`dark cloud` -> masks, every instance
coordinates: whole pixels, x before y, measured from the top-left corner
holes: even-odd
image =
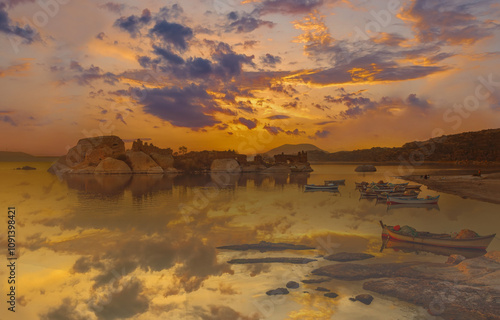
[[[490,7],[494,2],[490,0],[477,0],[473,2],[461,0],[446,0],[440,1],[418,0],[413,0],[408,7],[404,8],[401,17],[413,24],[413,29],[420,41],[424,43],[435,41],[441,41],[453,45],[468,44],[472,44],[481,39],[491,36],[493,31],[499,27],[488,16],[491,11]]]
[[[315,123],[315,125],[325,125],[333,123],[334,123],[338,122],[336,120],[332,120],[330,121],[326,121]]]
[[[263,0],[259,5],[256,10],[260,14],[269,14],[273,13],[284,14],[299,14],[308,13],[317,8],[326,2],[337,2],[334,0]]]
[[[157,66],[161,61],[162,60],[158,58],[154,59],[150,58],[152,57],[144,56],[138,56],[136,57],[139,64],[144,68],[148,68],[153,67],[151,68],[156,68],[156,64]]]
[[[405,100],[395,97],[383,97],[378,101],[363,96],[364,89],[354,92],[348,92],[343,88],[337,89],[338,95],[334,97],[330,96],[325,96],[325,101],[332,103],[337,103],[345,105],[347,109],[340,112],[336,117],[344,120],[352,118],[357,118],[362,115],[371,110],[376,110],[379,112],[390,112],[387,110],[393,107],[406,108],[417,108],[424,111],[430,109],[431,105],[427,100],[418,98],[415,94],[410,94]]]
[[[243,16],[239,16],[236,12],[232,12],[227,16],[230,21],[226,28],[226,32],[231,32],[235,31],[237,33],[249,33],[262,26],[266,26],[271,28],[275,25],[273,22],[259,19],[247,14],[243,14]]]
[[[231,77],[236,76],[241,74],[243,64],[244,65],[249,65],[255,67],[255,65],[253,62],[254,56],[249,56],[242,54],[238,54],[232,50],[232,49],[227,43],[221,42],[214,46],[214,51],[212,57],[218,64],[216,72],[217,72],[221,75],[223,75]]]
[[[282,61],[281,57],[277,56],[274,56],[268,53],[265,55],[260,57],[260,61],[264,66],[268,67],[275,68],[278,63],[279,65]]]
[[[298,101],[295,100],[295,101],[288,102],[284,104],[282,104],[282,107],[287,109],[296,108],[297,108],[298,104]]]
[[[257,120],[256,119],[252,120],[247,119],[242,117],[241,116],[238,120],[237,118],[237,123],[239,123],[245,126],[249,129],[253,129],[256,128],[257,124]]]
[[[124,4],[113,2],[107,2],[107,3],[100,5],[99,4],[99,8],[105,9],[109,11],[117,14],[121,14],[121,10],[122,12],[126,7],[126,5]]]
[[[288,130],[284,132],[288,135],[293,135],[297,136],[307,133],[304,131],[302,131],[296,128],[292,131]]]
[[[159,89],[156,88],[148,90],[144,89],[145,92],[140,94],[144,97],[141,101],[144,106],[144,112],[151,114],[164,120],[169,122],[175,126],[197,129],[213,125],[220,122],[209,114],[213,109],[218,107],[216,103],[203,87],[192,84],[183,88],[175,87],[166,87]]]
[[[0,2],[0,32],[4,33],[8,35],[14,35],[24,39],[24,42],[31,43],[39,38],[39,35],[28,25],[21,27],[17,24],[13,24],[9,17],[7,11],[5,10],[6,4]]]
[[[295,94],[299,93],[298,92],[292,85],[284,85],[281,83],[275,83],[277,84],[272,84],[269,89],[272,91],[276,92],[283,93],[291,97]]]
[[[177,64],[181,64],[185,63],[183,58],[167,49],[166,49],[153,45],[154,53],[160,56],[165,60],[170,63]]]
[[[271,120],[275,120],[288,119],[290,118],[290,116],[284,115],[275,115],[267,117],[267,119]]]
[[[119,80],[115,74],[108,72],[104,72],[100,67],[92,65],[87,69],[84,69],[79,63],[75,61],[71,61],[70,65],[70,69],[75,71],[78,73],[74,77],[77,81],[78,84],[83,85],[90,85],[92,81],[101,80],[108,84],[112,85],[116,84]]]
[[[408,106],[410,106],[419,108],[423,109],[427,109],[431,107],[431,106],[427,100],[424,100],[417,98],[416,94],[411,94],[407,97],[406,102]]]
[[[104,40],[104,39],[106,36],[104,32],[101,32],[97,34],[96,37],[96,38],[100,40]]]
[[[193,37],[193,32],[191,28],[175,23],[170,23],[165,20],[161,20],[163,21],[158,21],[152,29],[150,29],[149,33],[156,36],[162,40],[166,43],[171,44],[178,49],[183,50],[187,49],[187,42]]]
[[[331,134],[331,132],[327,130],[319,130],[315,132],[315,137],[320,138],[325,138]]]
[[[143,284],[138,280],[131,280],[122,284],[123,289],[117,292],[112,293],[108,303],[103,304],[99,311],[95,311],[96,315],[99,319],[108,320],[130,318],[135,315],[145,313],[148,309],[149,305],[149,301],[142,291],[143,291]]]
[[[182,8],[179,4],[174,4],[170,7],[166,6],[161,8],[160,9],[156,16],[158,20],[159,19],[168,20],[177,18],[181,16],[184,12]]]
[[[0,121],[7,123],[13,126],[17,126],[17,124],[10,116],[6,115],[0,115]]]
[[[140,29],[144,26],[148,25],[152,19],[151,12],[147,9],[143,9],[141,16],[132,15],[128,17],[121,17],[115,21],[114,26],[119,28],[129,33],[132,37],[136,37],[140,33]]]
[[[127,125],[127,124],[124,119],[122,114],[121,113],[117,113],[115,117],[115,119],[120,121],[124,124]]]
[[[278,135],[279,133],[285,131],[281,128],[276,126],[271,126],[266,124],[264,127],[264,129],[268,131],[270,134],[274,135]]]
[[[325,105],[318,104],[313,103],[312,105],[316,108],[320,110],[325,111],[330,109],[331,108]]]
[[[253,40],[247,40],[242,43],[239,43],[234,46],[243,46],[243,50],[244,48],[245,50],[254,48],[258,43],[259,45],[259,41]]]
[[[239,101],[238,104],[237,109],[251,114],[255,114],[257,111],[253,106],[251,102],[249,100],[247,101]]]
[[[84,320],[88,318],[87,317],[79,314],[76,309],[78,304],[69,298],[64,298],[60,306],[54,308],[50,308],[48,312],[44,314],[40,314],[40,320]]]

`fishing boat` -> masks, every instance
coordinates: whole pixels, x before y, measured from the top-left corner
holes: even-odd
[[[387,212],[396,210],[401,209],[416,208],[425,209],[426,211],[430,211],[435,210],[440,211],[440,208],[438,204],[393,204],[387,206]]]
[[[306,189],[311,190],[328,190],[337,189],[340,187],[337,185],[330,184],[328,185],[320,185],[310,184],[306,184],[305,187]]]
[[[415,231],[414,235],[401,234],[401,232],[395,231],[393,226],[389,226],[380,221],[380,224],[382,228],[382,237],[385,239],[408,242],[436,246],[457,248],[476,249],[485,250],[488,246],[496,234],[485,236],[480,236],[472,238],[462,239],[453,238],[450,234],[437,234],[426,232]]]
[[[326,180],[324,181],[325,185],[333,184],[336,185],[345,185],[345,179],[341,180]]]
[[[440,196],[438,195],[439,196],[432,197],[428,196],[425,198],[412,198],[398,197],[388,196],[387,199],[387,204],[437,204]]]

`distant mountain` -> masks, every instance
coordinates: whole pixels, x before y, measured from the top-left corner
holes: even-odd
[[[273,157],[274,155],[283,153],[286,154],[297,154],[298,152],[305,151],[309,152],[312,151],[320,152],[324,153],[326,152],[312,144],[284,144],[284,145],[277,147],[266,152],[264,153],[270,157]]]
[[[308,161],[315,161],[376,162],[381,162],[428,161],[444,161],[463,162],[465,163],[473,161],[480,162],[500,162],[500,129],[490,129],[473,132],[467,132],[451,135],[446,135],[424,141],[416,141],[407,143],[400,147],[386,148],[376,147],[368,149],[330,153],[320,152],[316,151],[308,152]]]
[[[22,152],[18,152],[0,151],[0,162],[51,162],[57,160],[58,157],[48,157],[42,156],[44,157],[35,156]]]

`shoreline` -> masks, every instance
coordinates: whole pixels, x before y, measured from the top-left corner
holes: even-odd
[[[465,199],[472,199],[496,204],[500,204],[500,199],[498,196],[500,193],[500,172],[484,174],[481,177],[473,176],[464,172],[456,172],[456,170],[450,170],[448,171],[438,172],[437,175],[432,175],[427,179],[420,178],[420,175],[412,175],[401,177],[402,179],[420,184],[425,185],[428,189],[459,196]]]

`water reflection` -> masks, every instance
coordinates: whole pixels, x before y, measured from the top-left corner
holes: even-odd
[[[5,195],[2,203],[19,203],[23,213],[23,294],[28,302],[20,315],[21,319],[112,319],[116,318],[157,319],[257,319],[288,319],[315,311],[315,305],[306,304],[302,288],[283,298],[280,305],[274,305],[272,314],[262,313],[257,304],[268,306],[267,290],[283,286],[289,280],[300,280],[325,261],[318,257],[318,265],[292,266],[262,264],[234,266],[225,263],[231,259],[291,256],[310,258],[335,252],[368,252],[388,261],[443,261],[442,255],[449,252],[428,251],[424,248],[394,246],[379,253],[380,220],[393,224],[410,225],[420,230],[435,232],[452,232],[466,227],[483,234],[498,233],[498,225],[490,222],[497,216],[498,206],[443,194],[440,212],[435,208],[411,208],[398,206],[397,214],[388,214],[386,207],[359,198],[353,182],[361,178],[354,173],[354,167],[326,165],[314,167],[315,173],[285,175],[248,173],[232,175],[72,175],[62,182],[40,170],[27,174],[10,170],[0,193]],[[310,252],[292,253],[229,252],[215,249],[219,246],[234,244],[257,243],[263,240],[307,245],[316,248]],[[416,310],[389,300],[384,308],[375,304],[365,311],[361,309],[359,319],[412,319]],[[304,192],[304,184],[317,184],[346,177],[346,186],[339,187],[340,193]],[[353,304],[336,303],[332,300],[324,300],[330,316],[315,319],[330,319],[332,314],[345,314]],[[337,288],[342,300],[349,294],[358,294],[363,288],[342,284]],[[365,180],[377,181],[383,178],[384,172],[366,175]],[[498,244],[493,242],[489,249],[498,249]],[[427,254],[402,254],[407,251]],[[193,209],[186,212],[182,208]]]
[[[198,187],[215,187],[223,189],[225,188],[246,187],[250,183],[257,187],[272,185],[281,187],[287,185],[296,185],[300,187],[306,185],[311,174],[307,173],[280,174],[278,173],[271,174],[249,173],[238,174],[216,173],[209,174],[189,175],[94,175],[87,174],[73,175],[64,176],[64,180],[68,187],[86,193],[101,195],[114,196],[123,194],[127,190],[131,190],[133,197],[141,197],[145,195],[161,192],[167,190],[171,190],[175,187],[193,188]]]

